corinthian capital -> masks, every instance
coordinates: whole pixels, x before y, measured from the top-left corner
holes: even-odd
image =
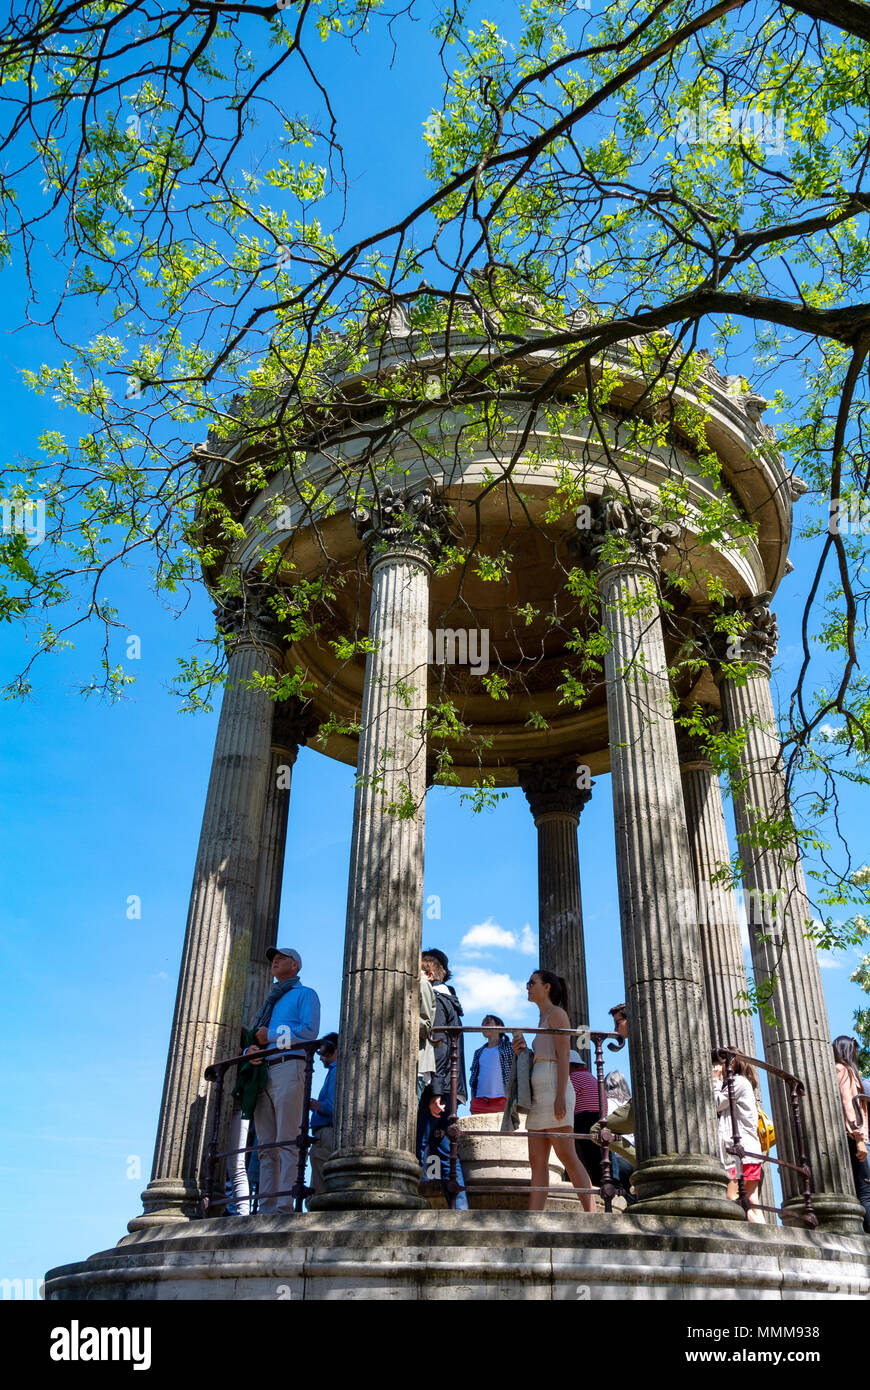
[[[272,747],[292,754],[294,758],[299,746],[304,746],[317,730],[319,721],[312,711],[311,701],[297,698],[292,698],[276,705],[273,712],[272,735]]]
[[[770,609],[771,592],[765,591],[758,595],[739,599],[731,607],[731,612],[739,614],[743,621],[742,630],[733,636],[712,630],[712,620],[708,620],[708,631],[714,659],[717,664],[734,663],[758,667],[769,677],[778,642],[778,628],[775,616]]]
[[[542,815],[555,813],[570,815],[578,820],[583,808],[591,798],[591,791],[577,787],[578,769],[576,759],[558,759],[560,760],[530,762],[517,767],[518,779],[527,799],[535,821]]]
[[[612,493],[606,493],[599,499],[594,499],[579,510],[575,531],[568,540],[568,549],[601,570],[616,565],[633,565],[655,570],[666,551],[679,539],[680,530],[677,524],[657,518],[655,505],[650,501],[627,502]]]
[[[428,488],[401,494],[386,486],[381,490],[379,499],[368,506],[354,509],[353,518],[358,534],[366,547],[370,565],[393,553],[413,553],[429,564],[437,563],[448,540],[450,515],[448,510]]]
[[[692,716],[700,712],[712,732],[718,732],[721,728],[721,710],[717,707],[706,703],[695,702],[680,704],[676,717],[676,734],[678,757],[681,770],[686,771],[692,768],[712,768],[711,760],[701,737],[696,733],[682,725],[679,721]]]
[[[274,589],[258,580],[246,585],[240,594],[227,596],[220,599],[214,610],[217,625],[234,645],[246,642],[259,646],[268,646],[280,651],[284,644],[282,630],[284,625],[276,614],[270,601],[275,595]]]

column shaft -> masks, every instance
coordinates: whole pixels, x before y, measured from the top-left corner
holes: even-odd
[[[265,950],[276,943],[282,889],[292,770],[298,751],[298,747],[282,748],[273,746],[260,838],[260,855],[250,962],[248,966],[241,1023],[248,1026],[261,1007],[272,981],[271,967],[265,958]]]
[[[726,1173],[719,1159],[710,1057],[711,1043],[703,985],[700,934],[697,923],[682,921],[694,891],[660,607],[658,565],[680,529],[657,519],[652,502],[626,502],[609,492],[586,510],[589,524],[570,538],[568,547],[597,566],[604,628],[608,638],[605,668],[618,879],[638,1165],[632,1179],[639,1198],[636,1213],[694,1215],[740,1220],[743,1213],[725,1197]]]
[[[730,863],[730,851],[719,780],[709,761],[699,756],[688,760],[681,758],[681,776],[690,853],[696,887],[704,982],[712,1041],[715,1045],[732,1046],[752,1056],[755,1048],[751,1017],[746,1013],[747,1001],[737,996],[748,989],[736,896],[730,883],[714,881],[715,870]]]
[[[151,1181],[143,1196],[145,1214],[130,1223],[130,1230],[196,1216],[203,1154],[209,1131],[212,1088],[202,1075],[209,1064],[236,1051],[247,970],[250,957],[259,867],[259,840],[269,768],[273,703],[267,693],[242,688],[255,671],[270,671],[278,653],[249,639],[238,638],[231,649],[193,881]]]
[[[418,1192],[420,1169],[415,1156],[417,1050],[419,1045],[419,985],[422,924],[430,556],[436,551],[443,514],[427,493],[404,499],[383,491],[379,507],[358,517],[358,527],[369,550],[372,580],[369,635],[375,647],[366,663],[351,851],[335,1113],[336,1150],[323,1167],[327,1190],[311,1202],[314,1208],[420,1207],[424,1203]]]
[[[812,916],[797,846],[790,853],[766,846],[756,829],[759,817],[791,821],[769,678],[764,670],[749,675],[744,685],[725,677],[720,685],[727,730],[745,732],[735,806],[753,964],[757,985],[776,977],[776,986],[769,1003],[777,1025],[761,1019],[766,1061],[801,1078],[806,1088],[803,1110],[808,1160],[812,1170],[814,1202],[821,1224],[827,1228],[853,1232],[861,1230],[861,1210],[855,1199],[816,945],[806,936]],[[783,1084],[772,1081],[771,1093],[778,1157],[796,1162],[788,1094]],[[801,1206],[796,1178],[783,1171],[784,1191],[797,1208]]]
[[[580,814],[592,795],[589,789],[577,789],[577,758],[559,759],[521,764],[517,770],[519,782],[528,800],[538,834],[538,876],[539,960],[542,967],[563,977],[568,985],[569,1014],[572,1024],[585,1025],[590,1023],[583,926],[579,856],[577,832]]]
[[[731,883],[714,880],[715,871],[722,865],[730,865],[730,850],[719,778],[706,755],[678,729],[678,747],[688,835],[697,895],[705,990],[711,1035],[714,1045],[731,1046],[751,1057],[757,1054],[747,995],[747,980],[737,900]],[[770,1165],[764,1166],[759,1200],[769,1208],[776,1204]],[[776,1222],[772,1214],[764,1213],[766,1223]]]
[[[600,579],[605,625],[612,643],[605,660],[619,890],[625,962],[638,1163],[634,1181],[640,1200],[636,1210],[739,1218],[743,1214],[724,1198],[726,1175],[718,1159],[710,1058],[711,1043],[702,980],[700,934],[696,925],[680,923],[686,904],[694,894],[663,637],[649,570],[627,564],[605,569]]]
[[[539,949],[540,965],[562,976],[568,984],[571,1022],[579,1024],[590,1024],[583,925],[577,828],[577,818],[569,814],[550,812],[536,818],[538,834]]]

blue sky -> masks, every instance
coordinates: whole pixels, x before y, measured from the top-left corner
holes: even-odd
[[[179,617],[149,594],[146,571],[134,567],[114,577],[111,591],[131,632],[141,637],[141,659],[127,664],[139,678],[129,700],[114,706],[82,699],[76,688],[98,665],[98,651],[89,640],[42,667],[34,696],[26,705],[0,705],[5,843],[2,871],[4,1007],[1,1038],[11,1078],[2,1117],[2,1277],[38,1278],[46,1268],[111,1245],[122,1235],[148,1178],[191,878],[217,715],[181,716],[167,689],[179,657],[212,632],[210,605],[201,591]],[[425,895],[440,900],[440,916],[424,922],[424,942],[448,951],[471,1023],[493,1008],[513,1022],[534,1022],[521,987],[536,959],[536,833],[523,795],[514,791],[494,810],[475,816],[453,791],[434,789],[428,797]],[[337,1027],[354,771],[305,749],[294,771],[280,936],[297,944],[305,959],[303,977],[322,997],[324,1030]],[[421,125],[440,99],[437,62],[400,64],[380,81],[364,81],[345,58],[348,80],[338,100],[351,168],[353,223],[358,230],[384,221],[425,185],[417,163]],[[580,850],[593,1026],[606,1027],[608,1007],[623,998],[609,778],[602,777],[580,822]],[[39,429],[65,426],[49,399],[34,400],[21,383],[19,370],[53,354],[52,342],[40,329],[13,335],[21,300],[12,271],[5,274],[0,389],[8,452],[29,453]],[[813,546],[794,545],[795,573],[785,580],[775,603],[781,634],[776,687],[785,695],[797,670],[800,608],[812,571]],[[865,998],[847,979],[855,961],[850,953],[823,962],[832,1034],[850,1029],[853,1009]],[[870,860],[865,813],[854,790],[843,798],[856,864]],[[21,665],[24,640],[3,634],[3,682]],[[141,898],[141,919],[126,916],[130,895]],[[123,660],[126,633],[118,635],[113,659]]]

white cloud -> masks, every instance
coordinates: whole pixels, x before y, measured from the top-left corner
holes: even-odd
[[[510,975],[478,966],[462,965],[457,968],[452,981],[463,1006],[468,1026],[473,1026],[474,1015],[494,1012],[508,1023],[527,1021],[532,1010],[527,1000],[525,984],[513,979]]]
[[[516,938],[514,933],[494,923],[489,917],[484,923],[472,926],[462,939],[461,948],[472,947],[498,947],[506,949],[514,949],[516,944]]]
[[[466,932],[461,942],[462,953],[467,958],[480,958],[482,954],[481,948],[492,948],[518,951],[526,955],[533,955],[537,953],[537,940],[529,924],[525,924],[522,931],[518,933],[497,924],[490,917],[485,922],[474,925]]]
[[[537,939],[530,926],[527,922],[523,928],[520,936],[518,949],[524,954],[533,955],[537,954]]]
[[[833,952],[824,950],[818,952],[818,962],[821,969],[841,969],[843,966],[843,961],[837,958]]]

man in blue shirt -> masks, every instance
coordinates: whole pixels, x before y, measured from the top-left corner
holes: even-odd
[[[312,1113],[310,1125],[313,1141],[310,1149],[311,1173],[310,1187],[311,1195],[325,1191],[323,1164],[334,1148],[334,1108],[336,1065],[338,1042],[338,1034],[330,1033],[325,1036],[318,1055],[326,1070],[326,1076],[317,1099],[309,1101]]]
[[[254,1112],[260,1170],[258,1213],[293,1212],[292,1189],[297,1180],[298,1146],[303,1117],[305,1053],[293,1048],[298,1042],[316,1040],[320,1024],[320,1002],[316,993],[300,983],[301,957],[296,949],[272,947],[266,953],[276,980],[254,1024],[255,1041],[262,1048],[279,1047],[282,1051],[266,1061],[270,1081],[259,1095]],[[287,1147],[263,1147],[284,1140]]]

